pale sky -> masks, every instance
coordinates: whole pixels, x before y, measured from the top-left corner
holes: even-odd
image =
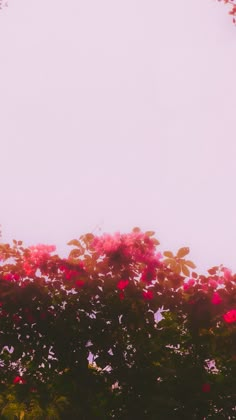
[[[4,242],[13,238],[24,241],[26,245],[41,243],[54,243],[61,254],[67,250],[66,242],[87,232],[129,232],[134,226],[156,231],[156,236],[161,243],[160,250],[176,250],[181,246],[190,246],[190,257],[197,265],[199,273],[221,263],[236,271],[236,146],[235,123],[236,99],[236,30],[227,14],[227,7],[212,0],[66,0],[9,0],[9,7],[0,11],[0,177],[1,184],[0,213]]]

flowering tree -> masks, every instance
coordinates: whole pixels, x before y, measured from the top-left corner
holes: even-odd
[[[153,419],[221,419],[235,418],[236,394],[235,382],[236,368],[236,276],[223,266],[210,268],[207,276],[199,275],[194,271],[195,265],[187,258],[189,248],[181,248],[176,255],[169,251],[162,253],[156,250],[159,243],[152,232],[143,233],[136,227],[130,234],[122,234],[95,236],[89,233],[68,243],[73,247],[67,259],[61,259],[55,252],[55,247],[42,245],[24,248],[21,241],[13,241],[13,245],[0,244],[0,345],[0,390],[0,410],[2,419],[62,419],[66,418],[99,419],[128,419],[132,418]]]
[[[236,24],[236,0],[217,0],[218,2],[222,2],[228,6],[229,8],[229,14],[232,15],[232,19],[234,24]],[[0,9],[1,9],[8,6],[8,1],[6,0],[0,0]]]
[[[232,17],[233,23],[236,24],[236,4],[235,0],[216,0],[219,2],[224,2],[224,4],[226,4],[229,8],[229,12],[228,12]]]

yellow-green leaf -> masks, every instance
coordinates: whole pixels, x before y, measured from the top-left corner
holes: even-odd
[[[189,276],[190,274],[190,272],[188,268],[187,269],[187,265],[186,267],[183,263],[181,266],[183,274],[186,276]]]
[[[153,231],[146,231],[145,234],[146,235],[150,237],[155,235],[155,232]]]
[[[184,264],[191,268],[194,268],[192,269],[196,268],[196,265],[191,261],[187,260],[183,262],[185,263]]]
[[[177,258],[182,258],[190,252],[188,251],[190,251],[188,247],[183,247],[179,249],[177,254]]]
[[[82,254],[80,250],[78,249],[74,249],[70,252],[69,257],[70,258],[79,258],[81,255]]]
[[[178,274],[182,273],[181,272],[181,265],[180,264],[176,264],[175,269],[173,271]]]
[[[169,265],[170,269],[175,272],[177,265],[177,264],[175,260],[171,260],[168,265]]]
[[[169,258],[174,258],[174,256],[172,252],[170,251],[166,251],[162,254],[165,256]]]
[[[168,265],[174,261],[174,262],[176,261],[170,258],[166,258],[164,261],[164,264],[168,266]]]
[[[25,416],[25,415],[24,411],[21,411],[20,413],[19,420],[23,420]]]
[[[80,244],[79,240],[75,239],[72,240],[67,243],[67,245],[71,245],[79,247],[81,247],[81,242]]]
[[[84,237],[86,241],[90,242],[91,241],[94,239],[94,235],[91,233],[87,233]]]

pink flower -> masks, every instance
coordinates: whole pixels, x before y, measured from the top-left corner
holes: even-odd
[[[143,294],[143,297],[145,300],[149,300],[153,299],[154,295],[152,291],[148,290],[149,291],[143,291],[142,296]]]
[[[18,376],[16,376],[13,381],[14,384],[25,384],[26,382],[22,377]]]
[[[20,278],[19,274],[17,273],[5,273],[3,276],[4,280],[10,281],[14,280],[18,281]]]
[[[185,291],[189,289],[190,287],[194,286],[195,282],[195,281],[194,279],[190,279],[185,283],[184,283],[183,287]]]
[[[208,290],[208,285],[206,284],[202,284],[201,286],[201,290],[205,292],[209,291]]]
[[[216,292],[215,292],[212,297],[212,301],[211,299],[212,304],[217,305],[221,303],[222,301],[222,299],[220,295]]]
[[[113,235],[105,234],[100,237],[97,237],[93,239],[92,245],[97,251],[102,253],[106,253],[108,254],[117,250],[121,243],[121,235],[118,233],[116,233],[116,234],[112,236]]]
[[[128,286],[129,282],[129,280],[120,280],[117,285],[117,288],[122,291],[123,290]]]
[[[216,288],[218,286],[218,282],[214,279],[210,278],[209,281],[209,285],[214,288]]]
[[[116,233],[113,235],[105,234],[100,237],[95,237],[92,244],[96,251],[102,254],[106,254],[112,257],[118,252],[120,258],[129,258],[135,261],[143,262],[147,264],[152,261],[155,262],[155,267],[160,267],[162,263],[158,260],[163,256],[159,253],[155,255],[155,247],[157,242],[153,239],[138,230],[129,234],[124,234]]]
[[[223,317],[225,321],[225,322],[229,323],[233,323],[236,322],[236,310],[234,309],[227,312],[227,313],[223,315]]]
[[[232,279],[232,271],[226,268],[223,268],[223,271],[225,280],[229,281],[230,280]]]
[[[5,273],[3,277],[4,279],[5,280],[10,281],[14,279],[14,277],[12,273]]]
[[[210,393],[211,388],[209,383],[206,383],[202,385],[202,392],[208,393],[209,391]]]
[[[29,263],[33,265],[40,265],[46,262],[44,261],[46,260],[50,257],[50,253],[54,252],[56,249],[57,248],[53,245],[49,245],[37,244],[39,245],[29,247],[30,254],[26,256],[26,263]],[[32,273],[25,273],[29,275]]]
[[[30,276],[34,274],[35,270],[33,269],[31,263],[30,265],[28,261],[25,261],[23,265],[24,270],[27,276]]]
[[[49,245],[37,244],[39,245],[29,247],[30,251],[36,255],[43,255],[47,254],[47,255],[55,251],[56,249],[57,248],[53,245]]]

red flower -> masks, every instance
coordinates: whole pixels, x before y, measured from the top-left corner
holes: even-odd
[[[221,303],[222,301],[222,299],[220,295],[216,292],[215,292],[212,297],[212,301],[211,299],[212,304],[217,305]]]
[[[150,300],[153,299],[154,296],[152,291],[148,290],[149,291],[143,291],[142,296],[143,294],[143,298],[146,300]]]
[[[223,317],[225,321],[225,322],[230,323],[236,322],[236,310],[234,309],[227,312],[227,313],[223,315]]]
[[[17,325],[19,323],[21,319],[17,314],[13,314],[12,318]]]
[[[119,290],[123,290],[128,286],[129,282],[129,280],[120,280],[117,285],[117,287]]]
[[[14,275],[11,273],[5,273],[3,276],[4,280],[10,281],[14,279]]]
[[[202,392],[208,393],[209,391],[210,393],[211,388],[209,383],[206,383],[202,385]]]
[[[229,14],[232,15],[236,15],[236,6],[234,6],[230,12],[229,10]]]
[[[119,293],[119,296],[120,300],[123,300],[125,296],[124,297],[124,292],[123,291]]]
[[[77,280],[75,283],[76,286],[80,287],[84,286],[85,282],[82,280]]]
[[[77,276],[78,272],[74,270],[68,270],[70,271],[66,272],[65,277],[67,280],[71,280],[72,278]]]
[[[14,384],[19,384],[17,383],[21,384],[25,384],[26,382],[22,377],[18,376],[16,376],[13,381]]]

